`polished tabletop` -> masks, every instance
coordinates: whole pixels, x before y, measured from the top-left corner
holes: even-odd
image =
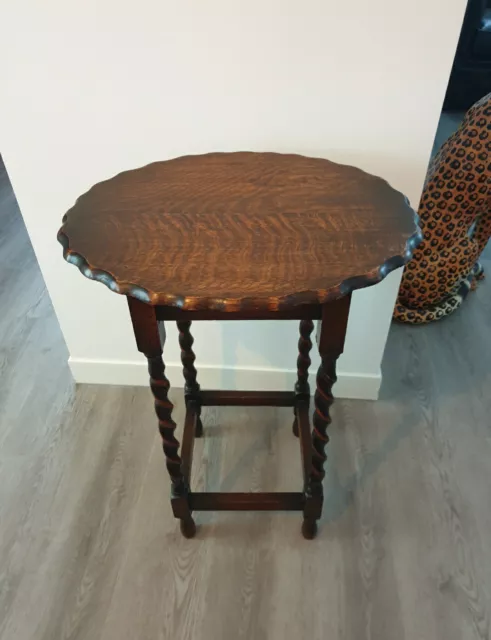
[[[79,198],[65,216],[58,237],[64,248],[65,259],[77,265],[84,275],[105,284],[113,290],[155,305],[166,305],[189,309],[214,309],[228,311],[247,309],[273,310],[306,303],[322,303],[380,281],[391,271],[408,261],[420,238],[413,211],[405,197],[380,178],[353,167],[334,163],[324,159],[273,153],[236,152],[180,157],[124,172],[94,186]]]

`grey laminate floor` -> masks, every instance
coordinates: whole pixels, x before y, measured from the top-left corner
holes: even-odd
[[[0,194],[1,233],[0,246],[0,640],[153,640],[170,638],[199,640],[321,638],[351,640],[490,639],[491,579],[491,285],[488,279],[453,317],[424,329],[393,326],[386,352],[382,398],[379,402],[339,401],[335,406],[324,516],[318,539],[310,542],[300,537],[300,514],[196,514],[201,528],[196,540],[182,539],[169,510],[167,480],[150,395],[146,388],[73,386],[66,363],[67,353],[23,225],[5,181]],[[196,444],[196,485],[212,490],[299,489],[300,464],[297,440],[292,437],[290,410],[221,409],[205,413],[205,438]],[[182,418],[182,403],[177,395],[177,415]]]

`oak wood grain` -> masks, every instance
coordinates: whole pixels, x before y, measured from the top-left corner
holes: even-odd
[[[182,309],[211,309],[231,311],[250,309],[278,309],[299,304],[324,302],[345,295],[354,289],[374,284],[408,260],[420,238],[414,222],[414,214],[405,197],[379,178],[352,167],[298,155],[239,152],[188,156],[151,164],[136,170],[124,172],[95,186],[79,198],[66,215],[58,236],[66,259],[77,266],[85,276],[103,283],[116,292],[129,295],[154,305],[176,306]]]

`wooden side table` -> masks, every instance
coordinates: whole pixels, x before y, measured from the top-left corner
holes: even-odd
[[[313,538],[322,511],[325,453],[338,357],[343,351],[352,291],[378,282],[409,259],[420,238],[414,214],[405,197],[382,180],[355,168],[297,155],[243,152],[182,157],[120,174],[89,189],[66,214],[58,235],[67,261],[75,264],[84,275],[127,297],[138,350],[146,356],[166,463],[171,481],[171,505],[185,537],[195,536],[193,510],[298,510],[303,512],[303,536]],[[292,406],[294,414],[293,433],[299,437],[303,472],[303,489],[295,493],[193,493],[190,482],[194,438],[202,436],[201,408],[208,405]],[[202,390],[198,382],[190,328],[193,320],[240,320],[300,320],[298,379],[292,392]],[[185,384],[186,411],[181,449],[176,434],[163,358],[166,321],[177,321]],[[310,389],[308,379],[314,320],[319,320],[316,338],[322,362],[317,373],[312,432],[309,420]]]

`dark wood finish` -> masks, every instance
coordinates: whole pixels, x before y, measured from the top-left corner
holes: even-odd
[[[315,519],[311,519],[305,518],[302,524],[302,533],[305,539],[312,539],[316,536],[318,527],[317,526],[317,522]]]
[[[172,486],[171,504],[184,536],[193,537],[196,531],[192,510],[302,510],[304,518],[302,529],[305,538],[314,538],[322,509],[325,454],[337,360],[343,349],[352,290],[377,283],[391,271],[408,261],[421,236],[415,222],[416,218],[405,197],[382,180],[353,167],[339,165],[323,159],[293,155],[240,153],[183,157],[125,172],[97,185],[80,197],[64,218],[58,235],[66,260],[76,265],[85,276],[103,283],[116,292],[127,295],[138,349],[147,357],[155,408]],[[304,491],[296,493],[192,493],[190,486],[194,438],[202,434],[201,407],[206,405],[283,406],[294,407],[294,433],[300,437]],[[198,382],[191,325],[194,320],[300,319],[297,381],[293,391],[202,391]],[[165,338],[165,321],[177,321],[185,386],[186,411],[181,459],[162,355]],[[312,431],[309,420],[310,387],[308,381],[313,320],[321,320],[317,339],[320,356]]]
[[[294,307],[276,310],[248,309],[236,312],[209,310],[204,310],[188,311],[173,307],[165,307],[159,306],[155,307],[158,320],[165,320],[169,321],[174,320],[189,320],[193,321],[204,320],[298,320],[305,319],[314,320],[321,319],[322,315],[322,305],[318,304],[304,304]]]
[[[315,522],[321,517],[323,502],[323,487],[322,482],[325,476],[324,465],[326,459],[325,448],[329,440],[327,429],[331,423],[331,419],[329,410],[334,401],[332,393],[332,388],[336,381],[336,361],[343,352],[348,320],[351,297],[350,295],[323,306],[323,316],[318,328],[317,339],[321,362],[316,378],[315,407],[313,418],[312,443],[312,460],[310,478],[307,488],[307,499],[304,511],[304,523],[302,531],[307,539],[314,536],[317,528]]]
[[[165,374],[165,367],[162,357],[163,345],[161,341],[161,337],[153,308],[132,298],[128,298],[129,308],[138,349],[147,357],[150,380],[150,385],[155,401],[155,407],[168,471],[171,478],[174,493],[183,493],[183,480],[181,472],[181,459],[178,453],[179,443],[174,434],[177,425],[172,419],[173,405],[168,397],[170,384]]]
[[[197,371],[194,365],[196,357],[192,349],[194,341],[190,331],[191,321],[189,320],[176,321],[179,333],[179,342],[181,350],[181,360],[183,367],[183,373],[185,380],[185,399],[187,407],[192,406],[196,415],[196,436],[201,437],[203,433],[203,425],[200,417],[201,413],[200,386],[197,381]]]
[[[300,446],[302,465],[304,492],[308,492],[308,486],[311,474],[312,460],[312,440],[309,413],[309,402],[306,400],[302,400],[297,407],[298,433],[300,440]]]
[[[314,322],[310,319],[300,320],[300,335],[298,345],[299,354],[297,360],[297,382],[295,386],[295,393],[298,395],[310,396],[310,388],[308,382],[309,368],[311,364],[310,353],[312,347],[312,343],[310,337],[314,328]]]
[[[189,539],[194,537],[196,533],[196,526],[193,519],[190,515],[189,517],[181,518],[180,521],[180,528],[181,532],[185,538],[189,538]]]
[[[64,256],[88,277],[104,283],[113,290],[155,305],[175,306],[185,310],[210,309],[233,312],[250,309],[275,310],[307,303],[323,303],[340,297],[358,288],[374,284],[408,260],[420,237],[414,222],[414,214],[405,197],[382,180],[353,167],[336,164],[324,159],[282,154],[242,152],[183,157],[125,172],[96,185],[80,197],[64,218],[58,237],[64,248]]]
[[[214,406],[293,406],[295,401],[295,396],[293,392],[271,391],[252,391],[204,390],[200,392],[201,398],[201,402],[203,406],[211,405]]]
[[[189,488],[190,485],[193,455],[194,441],[196,433],[196,424],[198,419],[195,408],[193,405],[187,407],[185,417],[182,439],[181,456],[181,472]]]
[[[300,492],[248,493],[211,493],[203,492],[190,495],[190,504],[192,510],[201,511],[239,511],[258,510],[262,511],[277,510],[297,510],[301,511],[304,506],[305,498],[304,494]]]
[[[324,463],[326,459],[324,449],[329,440],[327,429],[331,422],[331,418],[329,412],[330,407],[333,403],[332,388],[337,379],[336,374],[336,360],[323,357],[316,376],[315,407],[313,419],[313,431],[312,435],[313,447],[312,482],[321,483],[325,475],[324,468]]]
[[[343,353],[347,328],[351,300],[351,296],[347,296],[343,298],[335,301],[328,305],[324,305],[322,309],[322,319],[317,327],[316,340],[319,352],[322,357],[332,357],[337,358]]]
[[[189,485],[182,472],[182,461],[179,455],[179,443],[175,436],[176,424],[172,418],[173,405],[168,396],[170,384],[165,374],[165,366],[162,358],[163,346],[165,342],[165,331],[163,323],[159,325],[157,321],[154,308],[129,296],[128,303],[136,341],[138,349],[147,357],[150,380],[150,386],[153,394],[158,422],[167,469],[171,479],[171,502],[174,515],[184,521],[181,525],[181,529],[185,535],[189,536],[194,526],[189,509],[188,499]]]
[[[325,305],[321,322],[319,327],[317,339],[321,362],[316,379],[315,405],[312,436],[313,452],[311,475],[311,492],[316,493],[316,485],[321,489],[324,476],[325,447],[329,439],[327,428],[331,422],[329,410],[333,402],[332,388],[337,379],[336,372],[336,361],[343,352],[350,307],[350,295],[329,305]]]
[[[190,331],[191,321],[178,321],[177,325],[179,333],[179,343],[181,350],[181,360],[183,367],[183,373],[185,380],[185,396],[199,397],[200,386],[197,382],[197,371],[194,365],[196,357],[192,349],[194,341]]]
[[[308,381],[308,373],[311,362],[310,355],[312,344],[310,337],[314,327],[312,319],[302,319],[299,326],[300,334],[298,345],[299,354],[297,360],[297,380],[295,388],[296,399],[298,403],[299,396],[304,396],[309,402],[310,396],[310,387]],[[297,409],[295,405],[294,410],[294,420],[292,429],[295,436],[299,436],[297,414]]]

